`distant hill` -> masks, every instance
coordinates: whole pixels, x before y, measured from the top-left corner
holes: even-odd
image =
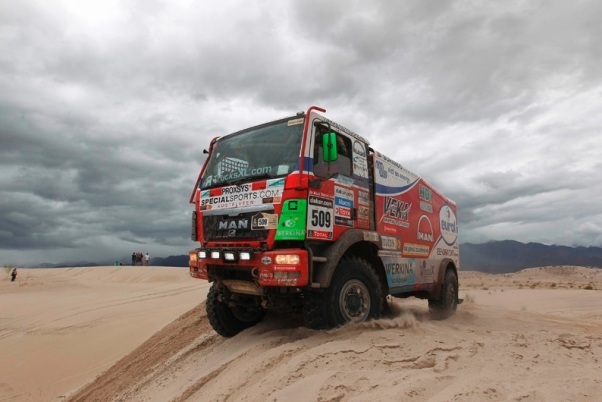
[[[586,266],[602,268],[602,247],[574,247],[551,245],[546,245],[538,243],[525,243],[509,240],[503,241],[493,241],[481,244],[464,243],[460,245],[461,269],[494,273],[506,273],[515,272],[527,268],[547,266],[569,265]]]
[[[464,243],[460,245],[461,270],[479,271],[491,273],[509,273],[532,267],[568,265],[588,266],[602,268],[602,247],[575,247],[548,245],[537,243],[525,243],[509,240],[503,241],[493,241],[481,244]],[[152,265],[184,267],[188,266],[188,255],[164,257],[151,259]]]
[[[151,258],[150,265],[159,266],[182,267],[189,267],[189,255],[180,255],[178,256],[171,256],[164,258],[159,257]]]
[[[86,261],[81,261],[79,262],[71,262],[52,264],[48,263],[44,263],[33,265],[37,268],[61,268],[82,267],[93,267],[97,266],[110,265],[107,263],[97,263]]]
[[[492,273],[511,273],[527,268],[547,266],[572,265],[602,268],[602,247],[574,247],[551,245],[546,245],[538,243],[525,243],[509,240],[495,241],[480,244],[464,243],[460,244],[460,261],[462,270],[478,271]],[[157,266],[188,267],[188,254],[175,256],[151,258],[150,265]],[[57,264],[41,264],[36,266],[45,268],[64,267],[86,267],[104,265],[113,265],[115,261],[94,263],[83,261]],[[120,261],[129,266],[130,260],[124,257]]]

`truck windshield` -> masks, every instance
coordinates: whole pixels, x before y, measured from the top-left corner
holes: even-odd
[[[226,185],[231,185],[262,178],[273,178],[287,175],[294,170],[298,162],[303,129],[303,118],[291,118],[255,127],[218,139],[215,143],[200,184],[201,189]]]

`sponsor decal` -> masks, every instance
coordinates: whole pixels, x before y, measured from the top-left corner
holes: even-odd
[[[277,179],[267,180],[266,185],[268,188],[273,187],[284,187],[285,182],[284,178],[281,178]]]
[[[426,212],[432,213],[433,211],[431,203],[432,201],[432,193],[431,189],[421,184],[419,188],[420,208],[422,210]]]
[[[439,214],[440,222],[440,226],[441,234],[445,243],[450,246],[453,246],[457,239],[458,234],[458,230],[457,219],[454,212],[449,205],[444,205],[441,209]]]
[[[411,285],[416,282],[416,261],[413,259],[401,258],[398,252],[388,251],[380,251],[379,254],[383,260],[385,271],[389,285],[393,287]]]
[[[369,175],[368,171],[366,155],[365,145],[362,143],[356,140],[353,145],[353,174],[359,177],[364,178],[368,178]]]
[[[335,197],[335,205],[347,208],[352,208],[353,206],[353,201],[350,199],[338,197]]]
[[[353,227],[354,223],[352,219],[352,209],[354,205],[353,196],[353,191],[349,189],[337,186],[334,187],[335,192],[334,207],[335,224],[344,226]]]
[[[369,220],[369,208],[364,206],[359,206],[358,209],[358,220],[360,220],[368,222]]]
[[[382,178],[386,179],[388,176],[387,170],[386,170],[384,165],[382,161],[378,160],[377,160],[375,164],[376,167],[378,171],[379,176]]]
[[[335,179],[335,182],[345,185],[351,186],[354,184],[354,180],[351,178],[338,174]]]
[[[245,178],[249,181],[255,180],[254,176],[256,176],[271,173],[273,168],[272,166],[263,166],[251,168],[249,167],[247,162],[233,158],[225,158],[221,163],[220,161],[221,168],[217,168],[223,170],[222,174],[209,175],[204,179],[203,184],[210,185],[217,183],[221,183],[229,181],[233,179]],[[234,168],[230,166],[224,166],[222,165],[236,164]]]
[[[381,236],[381,244],[383,248],[383,249],[390,250],[399,250],[401,247],[401,240],[397,238],[393,237],[385,236]]]
[[[281,184],[271,185],[268,188],[259,190],[252,190],[252,187],[249,183],[241,186],[232,186],[221,188],[221,195],[210,196],[209,192],[201,193],[200,206],[200,210],[231,208],[236,207],[258,205],[269,203],[280,203],[281,199],[284,182],[282,180]]]
[[[387,166],[380,160],[376,160],[375,165],[379,175],[382,179],[386,179],[390,177],[397,183],[401,182],[407,185],[415,179],[410,178],[406,173],[410,173],[403,169],[400,165],[381,155],[380,156],[382,159],[392,166]]]
[[[432,213],[433,211],[432,205],[426,202],[422,201],[420,201],[420,209],[426,212]]]
[[[222,188],[222,195],[234,194],[238,194],[246,192],[251,192],[252,188],[250,184],[245,184],[237,186],[227,187]]]
[[[337,131],[342,132],[362,142],[367,143],[369,142],[364,139],[364,138],[354,132],[335,122],[329,119],[322,116],[321,115],[322,121],[323,121],[327,123],[333,128]]]
[[[287,122],[287,126],[290,126],[302,124],[304,123],[304,118],[298,118],[296,119],[290,120]]]
[[[427,264],[427,260],[422,260],[422,263],[418,263],[418,270],[417,275],[419,278],[418,282],[425,283],[433,282],[435,278],[435,267],[431,264]]]
[[[429,219],[426,215],[422,215],[419,220],[418,224],[417,235],[417,240],[422,241],[434,243],[434,236],[432,227],[431,223]]]
[[[368,175],[368,170],[365,157],[364,159],[358,157],[357,160],[354,156],[353,163],[353,174],[359,177],[364,179],[368,178],[369,174]]]
[[[432,194],[431,190],[428,187],[421,185],[419,187],[419,198],[427,202],[432,202]]]
[[[384,208],[385,214],[393,218],[400,219],[406,221],[408,220],[408,216],[411,204],[404,202],[392,197],[384,197]]]
[[[249,225],[249,223],[248,219],[234,219],[230,220],[223,220],[218,223],[218,230],[231,230],[244,229],[248,229]]]
[[[390,286],[402,286],[411,285],[416,282],[416,273],[415,260],[411,259],[390,257],[392,258],[383,258],[387,280]]]
[[[364,240],[367,241],[378,242],[379,238],[379,234],[377,232],[373,232],[365,231],[363,234]]]
[[[454,257],[454,258],[458,257],[458,251],[454,249],[449,249],[440,247],[436,247],[436,252],[438,256],[449,257]]]
[[[315,196],[310,196],[309,199],[309,204],[311,205],[328,207],[332,208],[333,203],[331,199]]]
[[[283,204],[279,221],[276,218],[276,223],[278,223],[278,227],[275,238],[277,240],[304,240],[306,232],[307,204],[307,200],[297,199],[288,200]]]
[[[376,152],[376,156],[382,159],[388,163],[401,170],[403,170],[403,167],[397,162],[378,152]]]
[[[334,204],[332,199],[315,196],[310,196],[308,202],[307,233],[307,238],[324,239],[329,240],[333,238],[333,206]]]
[[[425,245],[414,244],[408,243],[404,243],[403,248],[403,254],[404,256],[419,257],[426,257],[430,254],[430,250],[429,246]]]
[[[369,205],[369,196],[368,192],[360,191],[358,189],[358,203],[361,205]]]
[[[336,206],[335,209],[335,217],[340,217],[348,219],[351,219],[351,209],[349,208],[338,206]]]
[[[282,229],[278,229],[278,235],[279,239],[291,239],[295,240],[300,238],[303,239],[304,233],[304,231],[302,230]]]
[[[391,224],[402,227],[409,227],[409,212],[412,205],[408,203],[395,198],[386,196],[383,200],[384,204],[384,212],[383,216],[380,220],[386,223]]]
[[[354,154],[359,155],[357,156],[364,157],[364,159],[366,155],[365,150],[365,145],[360,142],[356,140],[353,145],[353,150]]]
[[[251,226],[252,230],[276,229],[278,225],[278,215],[274,214],[262,213],[260,212],[252,217]]]
[[[388,275],[403,275],[414,274],[414,268],[412,264],[405,262],[401,263],[389,263],[385,264],[385,270]]]

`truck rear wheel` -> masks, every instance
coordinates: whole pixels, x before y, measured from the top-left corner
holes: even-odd
[[[263,319],[265,312],[257,307],[253,306],[246,307],[242,305],[230,305],[225,302],[219,300],[220,287],[217,283],[213,283],[207,295],[206,308],[207,316],[210,323],[215,331],[222,336],[226,337],[230,337],[234,336],[240,332],[257,324]]]
[[[330,288],[326,291],[325,304],[326,314],[332,327],[343,325],[350,322],[360,322],[380,317],[382,313],[383,300],[381,283],[375,272],[367,261],[358,257],[352,256],[343,258],[339,263],[332,279]]]
[[[448,269],[445,275],[444,282],[442,287],[440,300],[429,299],[429,308],[432,319],[439,320],[446,319],[455,313],[458,303],[458,280],[456,274],[452,269]]]

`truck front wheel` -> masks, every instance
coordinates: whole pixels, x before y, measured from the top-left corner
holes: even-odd
[[[207,296],[206,307],[207,316],[210,323],[217,333],[225,337],[230,337],[234,336],[240,332],[255,325],[261,321],[265,314],[263,310],[251,304],[247,308],[244,304],[238,305],[234,304],[230,305],[225,302],[219,300],[220,288],[218,284],[214,282],[209,291]]]
[[[375,318],[379,318],[382,313],[383,300],[381,284],[375,272],[367,261],[359,257],[351,256],[342,258],[337,267],[331,282],[331,286],[326,293],[325,309],[331,325],[335,327],[351,322],[360,322]]]

